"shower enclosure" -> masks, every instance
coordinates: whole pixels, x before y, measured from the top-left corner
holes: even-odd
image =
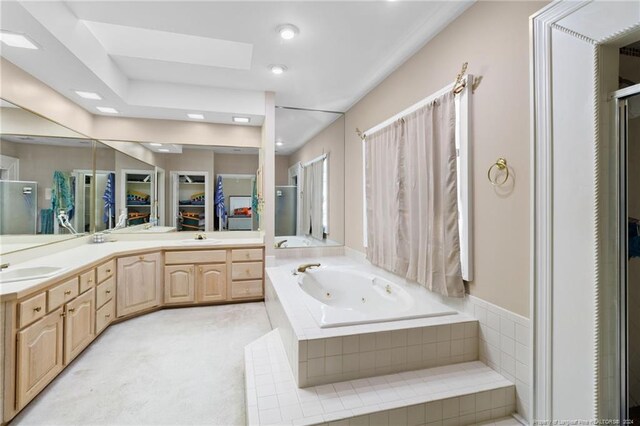
[[[608,378],[604,376],[605,384],[609,378],[611,403],[620,407],[620,418],[635,422],[640,420],[640,85],[636,85],[616,92],[617,106],[617,127],[619,139],[619,224],[620,240],[618,257],[620,266],[619,287],[609,290],[618,294],[608,294],[605,287],[603,297],[618,302],[609,307],[615,315],[603,315],[603,330],[617,330],[611,335],[603,334],[603,339],[610,340],[612,351],[608,353],[601,353],[601,361],[615,365],[617,373]],[[607,318],[617,318],[618,324],[607,324]]]
[[[13,234],[37,234],[37,182],[29,181],[14,181],[0,180],[0,235]]]

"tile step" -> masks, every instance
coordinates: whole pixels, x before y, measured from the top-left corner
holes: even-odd
[[[458,426],[495,421],[515,412],[515,385],[479,361],[444,366],[302,388],[297,387],[289,365],[279,330],[275,329],[245,347],[245,380],[247,424],[254,425],[426,425]]]

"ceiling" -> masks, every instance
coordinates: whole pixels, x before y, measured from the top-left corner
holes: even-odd
[[[116,108],[120,116],[187,120],[186,113],[202,113],[207,122],[231,124],[233,115],[251,117],[248,125],[259,126],[264,119],[264,91],[275,91],[277,105],[337,111],[345,111],[466,9],[473,1],[370,1],[366,2],[282,1],[9,1],[0,2],[2,30],[25,34],[40,47],[37,51],[3,46],[1,55],[94,114],[98,105]],[[302,141],[299,133],[316,134],[327,123],[316,123],[314,129],[294,123],[278,127]],[[275,28],[284,23],[295,24],[301,32],[292,40],[281,40]],[[87,100],[76,96],[75,90],[98,92],[104,100]],[[284,64],[288,69],[283,75],[273,75],[267,67],[271,64]]]

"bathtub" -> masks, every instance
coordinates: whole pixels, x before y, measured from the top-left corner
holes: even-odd
[[[304,303],[320,327],[324,328],[371,323],[441,316],[457,314],[458,312],[428,297],[424,289],[417,286],[401,285],[390,281],[375,274],[344,266],[330,266],[326,267],[313,268],[299,274],[297,281]]]

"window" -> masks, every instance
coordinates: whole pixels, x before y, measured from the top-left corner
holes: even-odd
[[[466,89],[455,98],[456,112],[456,124],[455,133],[457,156],[458,219],[459,223],[462,276],[465,281],[471,281],[473,277],[473,265],[472,248],[473,244],[472,221],[472,192],[471,179],[472,173],[470,159],[469,111],[470,107],[470,91]],[[366,172],[365,141],[362,141],[362,148],[363,232],[363,246],[367,248],[367,214],[365,170]],[[452,90],[447,87],[438,93],[428,97],[389,120],[390,123],[399,118],[424,105],[434,98],[443,94],[445,90]],[[471,75],[466,78],[472,79]]]

